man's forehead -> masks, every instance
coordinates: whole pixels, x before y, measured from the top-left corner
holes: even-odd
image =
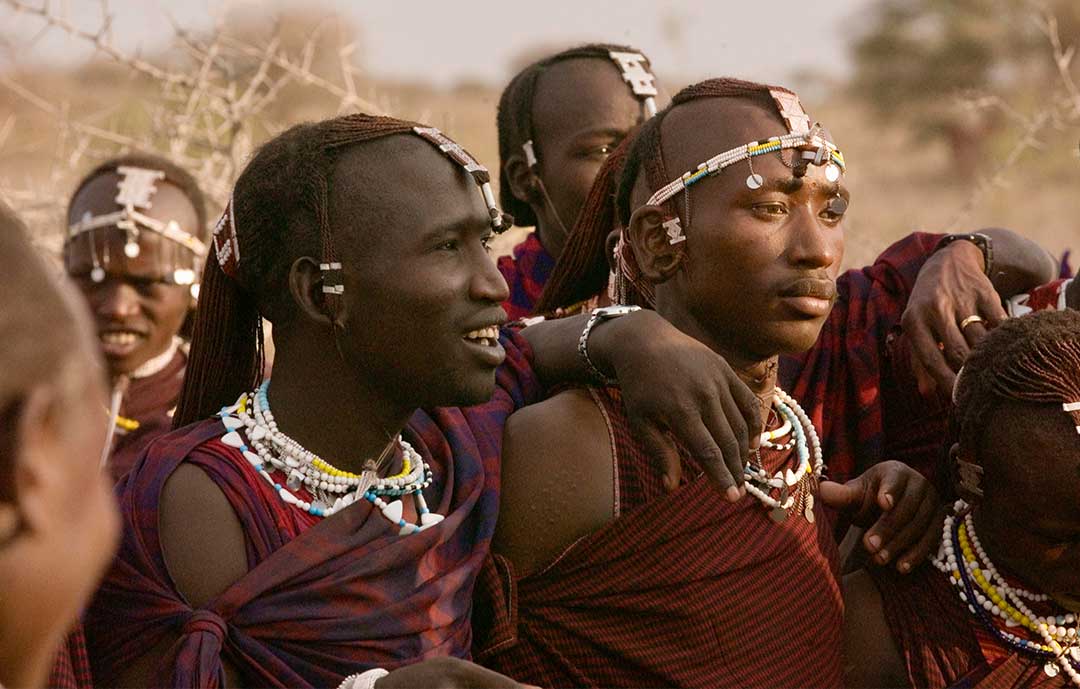
[[[703,98],[682,104],[672,110],[661,123],[664,164],[671,179],[685,171],[696,169],[699,164],[715,155],[750,142],[788,134],[788,129],[775,110],[745,99],[725,98]]]
[[[640,117],[641,103],[621,76],[614,62],[606,58],[575,58],[558,62],[546,68],[538,78],[533,101],[533,128],[545,129],[544,134],[553,135],[557,129],[562,133],[614,126],[622,128],[633,126]]]

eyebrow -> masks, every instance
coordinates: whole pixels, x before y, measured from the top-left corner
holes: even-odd
[[[627,135],[628,129],[610,128],[598,128],[585,130],[574,134],[573,139],[578,140],[590,137],[598,137],[623,138]]]
[[[801,190],[804,184],[804,178],[790,177],[792,178],[769,178],[765,182],[757,191],[766,192],[773,191],[791,195]],[[850,194],[846,187],[842,186],[839,182],[826,182],[819,185],[819,189],[822,194],[829,197],[839,194],[845,198],[849,198]]]
[[[464,234],[470,232],[477,232],[481,233],[486,230],[491,231],[491,225],[487,218],[481,218],[478,216],[466,216],[445,224],[440,225],[425,232],[421,236],[421,241],[426,242],[433,241],[446,236]]]

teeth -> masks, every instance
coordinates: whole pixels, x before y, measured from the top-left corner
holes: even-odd
[[[117,345],[122,346],[134,344],[138,338],[137,334],[129,332],[108,332],[101,333],[99,337],[102,342],[109,345]]]
[[[490,339],[492,345],[498,338],[498,326],[490,326],[485,328],[480,329],[469,332],[465,337],[471,340],[480,340],[482,344],[490,346],[489,341]]]

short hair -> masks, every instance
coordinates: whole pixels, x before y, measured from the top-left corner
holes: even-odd
[[[594,43],[567,49],[532,63],[516,74],[502,92],[498,105],[497,117],[500,175],[499,193],[501,207],[513,216],[517,224],[523,226],[534,226],[537,222],[536,217],[528,203],[517,199],[513,194],[504,168],[507,160],[513,155],[522,153],[522,147],[525,142],[534,139],[533,112],[534,98],[539,77],[551,66],[568,60],[584,58],[605,59],[616,68],[610,57],[612,51],[642,53],[638,49],[628,46],[614,44]]]
[[[0,367],[4,372],[0,379],[0,500],[12,499],[14,493],[13,476],[17,437],[18,422],[26,396],[36,385],[52,380],[68,361],[81,335],[71,310],[73,302],[62,295],[59,283],[60,278],[28,240],[25,226],[10,208],[0,202],[0,291],[5,295],[0,310]]]
[[[173,427],[178,427],[208,417],[259,383],[263,366],[262,314],[273,322],[278,314],[276,303],[287,291],[285,287],[290,266],[300,256],[321,256],[326,263],[335,260],[329,217],[329,193],[333,169],[341,155],[355,145],[393,135],[412,133],[417,123],[386,117],[358,114],[294,126],[261,146],[236,181],[230,206],[240,255],[237,276],[227,277],[212,254],[205,264],[189,360]]]
[[[777,90],[790,93],[789,89],[731,78],[716,78],[693,84],[679,91],[668,106],[644,123],[633,136],[627,137],[602,168],[537,304],[537,311],[542,313],[568,307],[601,292],[604,288],[608,271],[608,258],[604,251],[606,237],[614,229],[627,226],[633,211],[632,195],[635,184],[644,170],[651,190],[655,191],[670,182],[672,178],[664,164],[661,129],[664,119],[677,106],[703,98],[730,98],[748,101],[780,115],[770,91]],[[631,301],[648,305],[641,295],[632,294]]]
[[[71,208],[80,191],[92,180],[106,173],[117,173],[119,167],[127,166],[158,170],[165,173],[165,180],[179,188],[192,204],[196,212],[198,227],[193,229],[191,233],[204,240],[208,233],[208,223],[206,199],[196,180],[187,170],[164,157],[147,153],[135,152],[108,159],[97,166],[81,178],[70,198],[67,209],[67,217],[70,217]]]
[[[988,334],[970,353],[956,382],[954,425],[960,444],[977,458],[980,437],[985,431],[995,408],[1001,403],[1010,401],[1059,404],[1080,402],[1080,312],[1067,309],[1060,311],[1042,311],[1007,320]],[[1080,427],[1080,411],[1072,412],[1073,420]]]

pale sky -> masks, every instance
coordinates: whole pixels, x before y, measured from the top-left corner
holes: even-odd
[[[798,0],[713,1],[705,0],[541,0],[534,2],[483,0],[401,2],[394,0],[324,0],[319,3],[290,3],[319,11],[340,11],[362,29],[361,63],[381,77],[425,80],[446,85],[465,79],[501,84],[510,76],[507,65],[516,56],[534,46],[563,46],[594,40],[630,43],[647,52],[658,72],[691,80],[727,74],[762,80],[786,81],[794,71],[808,69],[842,77],[848,72],[847,41],[860,24],[860,15],[874,0],[829,0],[815,3]],[[255,12],[271,12],[283,3],[237,0],[227,4],[218,0],[109,0],[116,43],[126,50],[152,52],[154,45],[171,40],[170,14],[184,28],[203,29],[223,7],[239,7]],[[16,55],[19,61],[77,61],[87,58],[85,45],[53,29]],[[67,7],[74,22],[88,30],[98,27],[100,0],[50,0],[54,7]],[[31,38],[42,24],[31,17],[14,21],[7,0],[0,0],[0,19],[19,40]],[[37,6],[45,0],[18,0]]]

